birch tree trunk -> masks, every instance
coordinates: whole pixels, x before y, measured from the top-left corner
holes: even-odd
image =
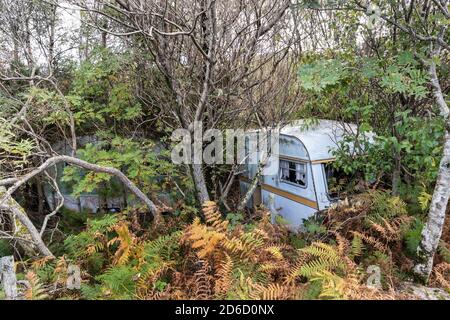
[[[261,172],[258,172],[253,179],[248,190],[243,198],[237,208],[238,211],[242,211],[250,200],[256,190],[258,186],[259,181],[261,174]]]
[[[422,281],[427,282],[432,271],[434,256],[440,240],[445,220],[446,211],[450,196],[450,132],[449,109],[444,97],[437,75],[435,61],[431,60],[429,68],[429,74],[431,79],[431,83],[433,87],[433,93],[441,115],[446,121],[446,125],[443,155],[440,163],[438,176],[430,207],[426,224],[422,232],[422,239],[417,250],[418,258],[417,262],[414,267],[414,272]],[[433,57],[437,56],[441,50],[434,51]]]
[[[258,184],[263,173],[264,168],[267,163],[268,157],[267,158],[260,162],[258,166],[258,169],[255,175],[250,184],[250,186],[237,208],[238,211],[242,211],[244,209],[248,202],[251,198],[256,190],[258,186]]]
[[[54,256],[45,244],[42,239],[39,232],[33,224],[23,209],[12,197],[8,196],[4,204],[0,205],[0,209],[10,211],[15,218],[25,227],[28,232],[34,245],[42,256],[54,257]],[[6,188],[0,186],[0,199],[6,194]]]
[[[427,222],[422,232],[422,239],[418,248],[418,263],[414,266],[414,271],[423,281],[427,282],[432,271],[434,255],[437,249],[441,237],[445,219],[447,206],[450,198],[450,134],[447,130],[445,136],[444,153],[439,166],[439,172],[428,215]],[[448,122],[446,126],[450,125]]]
[[[210,199],[205,180],[203,169],[201,164],[193,164],[192,167],[192,173],[197,193],[197,197],[200,204],[210,201]]]

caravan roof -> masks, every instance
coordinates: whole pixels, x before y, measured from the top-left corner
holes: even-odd
[[[329,120],[319,120],[312,123],[302,120],[297,120],[282,128],[280,133],[283,135],[292,136],[298,139],[303,143],[309,154],[310,160],[313,161],[323,160],[332,158],[331,150],[337,147],[337,142],[342,141],[345,134],[355,134],[357,131],[357,125]]]

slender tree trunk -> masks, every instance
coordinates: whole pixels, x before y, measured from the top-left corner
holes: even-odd
[[[258,166],[258,169],[251,183],[249,188],[237,208],[238,211],[242,211],[245,207],[250,199],[252,197],[258,186],[259,181],[261,176],[262,176],[264,168],[267,163],[267,161],[269,157],[267,157],[267,158],[260,162]]]
[[[123,206],[122,210],[125,210],[128,206],[128,198],[127,189],[125,185],[123,184],[122,183],[123,188],[122,190],[123,202]]]
[[[445,215],[450,196],[450,134],[449,130],[450,126],[449,113],[449,109],[444,97],[437,75],[435,62],[431,59],[429,67],[429,73],[435,99],[440,111],[441,116],[446,119],[446,130],[445,134],[443,155],[440,163],[438,176],[430,207],[426,224],[422,232],[422,239],[417,250],[418,259],[413,270],[419,278],[425,282],[427,282],[432,271],[434,256],[440,240],[445,220]],[[439,48],[433,52],[432,58],[436,57],[440,51]]]
[[[401,181],[401,153],[395,148],[394,147],[393,154],[394,162],[394,166],[392,174],[392,195],[394,196],[398,196],[399,194],[399,189]],[[396,141],[401,141],[402,139],[398,132],[396,123],[401,120],[399,116],[394,116],[392,119],[392,126],[393,136],[398,140]],[[396,107],[392,106],[393,108],[392,112],[395,114],[394,110],[395,108]]]
[[[203,86],[201,95],[196,109],[194,121],[198,122],[202,121],[209,94],[211,89],[210,82],[213,75],[214,64],[213,63],[215,51],[215,5],[214,1],[210,1],[202,0],[201,5],[204,12],[201,16],[201,22],[203,33],[203,50],[208,54],[208,59],[205,59],[204,65]],[[192,173],[196,188],[198,201],[202,204],[211,200],[209,195],[202,164],[198,164],[194,162],[192,169]],[[196,139],[194,131],[194,141]],[[194,155],[196,151],[194,147]]]
[[[262,173],[258,172],[253,179],[248,190],[247,191],[245,195],[242,199],[240,203],[237,208],[238,211],[242,211],[245,207],[253,195],[258,186],[259,179]]]
[[[108,204],[107,189],[107,184],[103,182],[102,182],[99,187],[98,194],[99,208],[99,212],[102,213],[107,213]]]
[[[51,14],[49,29],[49,55],[48,59],[50,61],[48,62],[49,66],[49,74],[53,74],[56,61],[55,60],[55,44],[56,34],[57,6],[55,6],[51,5],[50,15]]]
[[[399,190],[401,182],[401,158],[400,154],[396,152],[395,156],[395,165],[392,176],[392,195],[394,196],[398,196],[399,194]]]
[[[447,130],[445,136],[444,153],[440,163],[438,176],[428,216],[427,222],[422,233],[422,239],[418,248],[418,262],[415,266],[414,271],[423,281],[427,281],[432,271],[434,256],[441,238],[445,219],[447,206],[450,198],[450,134]]]
[[[20,59],[19,54],[19,43],[16,37],[14,35],[13,40],[13,53],[14,67],[17,67],[19,64]]]
[[[37,249],[43,256],[54,257],[50,250],[48,248],[43,241],[38,231],[29,218],[26,213],[20,205],[13,199],[7,193],[5,187],[0,187],[0,197],[1,199],[4,195],[8,195],[5,203],[0,205],[0,209],[6,210],[11,212],[15,218],[17,218],[22,225],[27,229],[32,240]]]
[[[197,197],[198,201],[202,204],[208,201],[210,201],[210,198],[208,192],[204,175],[204,172],[201,164],[193,164],[192,167],[192,173],[197,193]]]
[[[101,44],[102,48],[107,48],[107,44],[108,34],[106,31],[103,31],[101,34]],[[106,30],[108,29],[108,23],[106,19],[105,20],[102,27]]]
[[[30,18],[29,17],[26,21],[26,30],[25,43],[26,57],[29,69],[33,69],[34,65],[34,61],[32,45],[31,40],[30,20]]]
[[[44,216],[45,205],[46,201],[45,196],[44,187],[42,183],[42,182],[37,179],[36,182],[37,191],[38,199],[38,212],[39,216]]]

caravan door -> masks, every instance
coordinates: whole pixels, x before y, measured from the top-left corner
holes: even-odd
[[[313,215],[318,209],[315,193],[312,172],[310,163],[302,160],[280,156],[278,162],[278,167],[277,174],[264,176],[262,186],[262,195],[264,204],[272,210],[272,215],[279,215],[294,229],[298,229],[303,223],[303,221]],[[271,196],[275,200],[271,204]]]

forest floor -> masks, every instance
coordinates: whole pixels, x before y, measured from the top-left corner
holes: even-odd
[[[135,210],[119,214],[109,214],[79,222],[79,230],[74,230],[74,219],[63,218],[62,229],[72,227],[67,238],[55,233],[52,249],[58,258],[33,260],[17,263],[18,278],[28,283],[23,295],[28,299],[133,299],[153,300],[168,299],[174,300],[183,299],[209,300],[214,299],[307,299],[450,299],[450,267],[449,222],[447,222],[428,287],[412,282],[415,249],[420,241],[422,224],[420,216],[408,213],[406,203],[384,191],[371,191],[354,197],[331,209],[322,216],[306,221],[301,233],[291,233],[281,217],[276,218],[276,224],[271,223],[271,214],[263,208],[256,210],[251,217],[236,214],[222,215],[214,202],[205,203],[201,213],[183,205],[170,215],[164,216],[164,221],[156,226],[145,219],[146,214]],[[80,268],[81,290],[68,290],[66,286],[71,276],[69,270],[74,264]]]

